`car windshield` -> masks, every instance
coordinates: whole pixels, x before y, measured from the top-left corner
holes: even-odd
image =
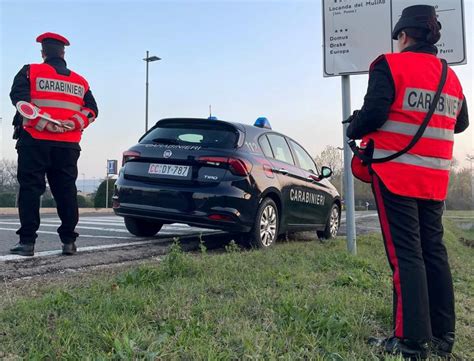
[[[155,143],[177,145],[188,145],[212,148],[231,148],[235,147],[237,140],[237,132],[229,124],[221,124],[209,121],[205,122],[196,121],[194,122],[166,122],[160,124],[141,139],[140,143]]]

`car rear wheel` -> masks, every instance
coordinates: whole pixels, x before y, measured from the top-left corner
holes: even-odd
[[[156,235],[161,229],[163,225],[163,223],[151,221],[130,217],[124,217],[125,226],[130,233],[136,236],[143,237],[148,237]]]
[[[254,227],[250,234],[250,241],[252,246],[259,248],[267,248],[271,246],[275,243],[278,236],[278,228],[279,220],[278,209],[274,201],[269,198],[265,198],[261,203],[258,209],[255,220]]]
[[[337,204],[333,204],[327,221],[326,226],[324,231],[317,231],[318,238],[323,240],[324,239],[332,239],[336,238],[339,229],[340,223],[340,209],[338,205]]]

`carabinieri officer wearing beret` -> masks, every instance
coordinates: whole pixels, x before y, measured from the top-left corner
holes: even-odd
[[[453,284],[446,250],[443,240],[442,215],[447,192],[454,140],[454,134],[464,131],[469,125],[467,105],[460,82],[452,69],[448,68],[446,80],[437,106],[418,142],[410,150],[394,159],[383,163],[373,163],[369,166],[373,191],[375,197],[387,255],[393,274],[393,336],[383,339],[370,339],[371,343],[380,347],[389,354],[398,354],[411,359],[425,359],[430,352],[445,357],[451,356],[455,335],[455,314]],[[435,43],[439,42],[441,25],[438,21],[434,7],[426,5],[416,5],[404,9],[401,16],[392,33],[392,38],[398,41],[399,53],[381,55],[370,67],[368,89],[362,109],[348,119],[347,136],[351,139],[362,139],[363,144],[373,144],[373,159],[380,159],[402,151],[411,142],[427,115],[441,78],[442,66]]]
[[[10,96],[13,106],[22,100],[33,104],[40,109],[41,113],[61,122],[62,127],[39,117],[31,120],[23,117],[17,111],[13,123],[15,127],[14,139],[18,139],[16,146],[18,157],[18,172],[17,176],[20,186],[18,205],[21,226],[17,232],[19,236],[19,243],[11,249],[11,253],[26,256],[33,256],[40,220],[40,198],[46,187],[46,176],[57,205],[57,209],[61,224],[57,231],[63,244],[61,252],[65,255],[73,255],[76,251],[75,241],[79,234],[74,231],[78,221],[77,189],[75,184],[78,174],[77,163],[81,149],[79,144],[84,129],[94,121],[98,114],[97,104],[90,90],[88,82],[80,75],[67,68],[64,58],[64,48],[70,44],[66,38],[58,34],[48,32],[37,37],[36,41],[41,43],[43,63],[25,65],[14,78]]]

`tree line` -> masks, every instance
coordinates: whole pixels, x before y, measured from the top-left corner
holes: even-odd
[[[448,195],[446,202],[446,208],[454,210],[472,210],[473,208],[471,168],[465,167],[460,167],[458,162],[454,158],[450,172],[450,181]],[[15,207],[19,186],[16,176],[17,172],[17,166],[15,161],[4,159],[0,161],[0,207]],[[332,146],[328,146],[314,158],[319,168],[323,165],[329,166],[333,171],[333,175],[331,179],[332,184],[337,188],[340,194],[344,197],[343,189],[341,194],[342,183],[342,175],[343,167],[341,150]],[[366,209],[366,202],[369,202],[369,209],[375,209],[375,203],[370,185],[354,179],[354,185],[355,203],[357,211]],[[105,207],[106,197],[106,183],[104,179],[101,183],[96,192],[89,197],[78,195],[78,199],[79,207],[84,208],[90,207],[101,208]],[[42,199],[42,207],[55,207],[54,199],[51,194],[48,188]],[[112,207],[112,197],[115,180],[109,178],[109,188],[108,207]]]

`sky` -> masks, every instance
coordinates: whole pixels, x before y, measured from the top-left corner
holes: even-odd
[[[208,117],[210,103],[214,114],[220,119],[251,124],[260,116],[267,116],[274,129],[294,138],[315,156],[328,145],[342,146],[342,126],[341,81],[339,77],[323,78],[322,4],[320,0],[304,1],[157,1],[12,1],[0,0],[0,116],[2,120],[0,158],[16,159],[15,143],[11,138],[14,109],[8,96],[14,76],[24,64],[41,62],[40,47],[35,41],[37,35],[48,31],[60,33],[68,38],[71,44],[66,50],[66,59],[70,68],[87,78],[99,107],[99,118],[85,131],[81,145],[83,150],[79,162],[79,172],[87,179],[105,176],[107,159],[121,159],[122,152],[137,142],[145,126],[145,52],[161,57],[161,61],[150,63],[149,86],[149,124],[166,117]],[[474,0],[465,0],[468,65],[455,66],[474,118],[473,61],[473,22]],[[474,153],[472,125],[469,130],[456,137],[455,157],[461,160]],[[367,75],[351,76],[352,109],[360,108],[367,85]]]

